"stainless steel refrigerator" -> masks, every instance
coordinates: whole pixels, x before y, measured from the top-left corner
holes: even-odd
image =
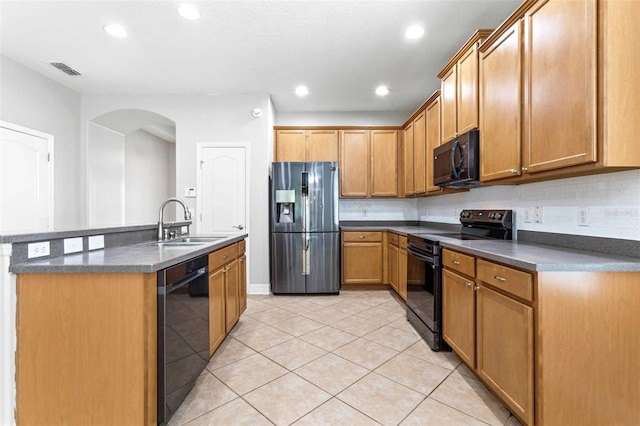
[[[274,162],[272,166],[270,181],[270,246],[271,290],[273,294],[291,294],[338,293],[340,288],[340,243],[338,217],[338,162]]]

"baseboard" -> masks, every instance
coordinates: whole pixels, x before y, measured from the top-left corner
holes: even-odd
[[[255,295],[259,295],[270,294],[270,283],[262,284],[251,283],[248,287],[247,292],[249,294]]]

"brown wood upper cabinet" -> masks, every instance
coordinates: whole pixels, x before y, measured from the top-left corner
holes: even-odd
[[[629,118],[639,116],[640,81],[637,70],[640,65],[640,54],[631,44],[640,34],[637,22],[640,17],[640,9],[635,2],[590,0],[577,1],[538,0],[526,2],[480,46],[481,104],[481,180],[485,182],[509,178],[508,184],[640,167],[640,144],[630,143],[640,131],[640,121]]]
[[[493,30],[478,30],[455,55],[438,76],[441,80],[441,106],[442,110],[441,121],[442,143],[452,140],[459,134],[479,127],[479,107],[478,48],[481,42],[491,34]]]
[[[276,129],[275,154],[275,161],[285,162],[294,161],[304,162],[305,161],[338,161],[338,130],[332,129]]]
[[[372,197],[398,197],[398,136],[396,130],[372,130],[356,129],[354,130],[340,130],[340,156],[339,160],[340,168],[340,191],[341,197],[365,198]]]

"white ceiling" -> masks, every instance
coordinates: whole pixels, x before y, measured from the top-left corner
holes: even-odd
[[[440,85],[436,75],[477,28],[496,28],[520,4],[521,0],[322,1],[192,1],[203,13],[199,21],[186,21],[176,14],[177,1],[1,1],[0,5],[0,53],[80,93],[87,94],[220,94],[261,92],[270,94],[277,110],[284,112],[317,111],[407,111],[415,109]],[[130,35],[125,39],[115,39],[103,32],[102,26],[114,22],[122,24]],[[405,40],[403,33],[408,26],[415,23],[425,26],[425,37],[416,41]],[[81,72],[82,76],[71,77],[49,65],[48,61],[61,61]],[[308,85],[310,92],[304,99],[294,96],[293,89],[300,84]],[[390,94],[383,99],[375,95],[374,88],[381,84],[389,86]]]

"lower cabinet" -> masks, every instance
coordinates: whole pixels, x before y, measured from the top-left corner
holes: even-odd
[[[389,282],[390,286],[398,293],[398,287],[400,275],[399,262],[399,248],[391,243],[391,238],[388,247],[388,260]]]
[[[383,284],[383,243],[382,232],[360,232],[346,231],[342,233],[342,280],[343,284]]]
[[[241,314],[246,308],[246,257],[244,253],[244,240],[238,243],[217,250],[209,254],[209,326],[210,334],[209,343],[210,355],[212,355],[237,322]]]
[[[398,264],[399,270],[399,275],[398,286],[397,291],[401,298],[406,301],[407,291],[407,283],[409,278],[408,269],[408,254],[406,249],[407,245],[407,236],[400,236],[399,241],[400,239],[399,260]]]
[[[534,424],[534,319],[533,306],[533,276],[529,273],[446,249],[443,252],[443,326],[444,338],[459,356],[523,423],[530,425]]]

